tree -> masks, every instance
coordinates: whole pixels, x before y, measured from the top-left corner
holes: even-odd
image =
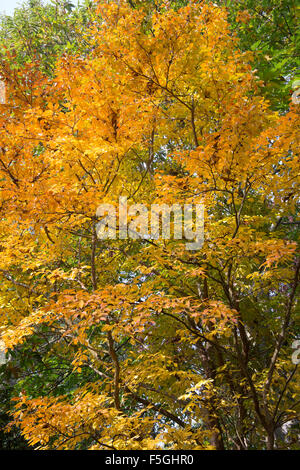
[[[16,78],[16,85],[21,70],[29,64],[35,64],[32,69],[33,73],[35,69],[46,77],[54,73],[56,60],[64,53],[73,54],[85,54],[89,52],[85,49],[87,43],[83,37],[82,32],[92,18],[93,8],[88,1],[76,8],[69,2],[55,2],[44,5],[42,1],[37,0],[28,2],[15,10],[13,16],[2,15],[0,19],[0,58],[4,73]],[[5,429],[3,425],[11,420],[8,414],[11,404],[10,400],[16,391],[14,387],[20,383],[19,371],[29,371],[24,376],[31,373],[32,362],[28,358],[27,352],[23,350],[18,354],[10,357],[0,370],[1,390],[1,429]],[[2,430],[0,440],[2,448],[24,448],[24,439],[20,438],[15,428],[11,433],[7,434]],[[6,98],[4,82],[0,81],[0,101],[5,104]]]
[[[299,77],[299,62],[298,58],[299,40],[298,15],[297,4],[296,0],[218,0],[214,2],[207,0],[207,4],[214,3],[226,7],[228,16],[228,21],[232,29],[239,36],[239,48],[243,51],[253,51],[253,66],[262,82],[259,92],[269,100],[272,107],[282,112],[287,111],[293,82]],[[135,8],[141,4],[146,5],[148,9],[158,8],[166,3],[161,0],[153,0],[145,2],[141,0],[127,2]],[[175,8],[179,8],[188,4],[188,0],[171,0],[167,3]]]
[[[255,59],[253,64],[264,83],[263,87],[260,91],[270,102],[273,108],[282,111],[288,110],[289,96],[291,92],[293,80],[296,80],[299,70],[298,50],[300,38],[298,24],[297,2],[293,0],[241,0],[235,1],[227,0],[219,2],[228,8],[230,23],[239,36],[241,50],[253,50]]]
[[[2,302],[6,309],[1,317],[3,339],[9,351],[30,368],[30,376],[21,374],[15,387],[16,395],[12,424],[19,427],[29,444],[38,448],[73,449],[155,449],[163,444],[166,449],[251,449],[296,448],[299,434],[297,366],[291,360],[293,342],[300,333],[296,324],[300,261],[297,254],[299,183],[297,152],[299,147],[297,107],[291,103],[288,113],[280,115],[258,94],[260,83],[251,67],[252,53],[240,51],[226,19],[226,10],[211,4],[194,2],[175,10],[167,4],[157,9],[132,8],[124,2],[99,2],[96,16],[87,36],[90,42],[89,55],[64,55],[56,65],[53,81],[40,72],[39,63],[32,62],[16,72],[8,64],[1,71],[7,87],[7,104],[1,105],[1,246]],[[119,195],[131,201],[172,204],[204,201],[206,232],[204,247],[196,251],[186,251],[185,240],[98,240],[96,210],[100,203],[118,204]]]
[[[93,5],[92,1],[86,0],[75,8],[71,1],[66,1],[54,0],[49,4],[44,4],[42,0],[29,0],[28,2],[15,9],[13,16],[2,15],[0,18],[0,58],[7,58],[7,51],[13,56],[13,62],[15,67],[19,67],[27,63],[38,60],[41,68],[44,73],[51,75],[53,72],[57,58],[65,52],[69,54],[80,53],[84,54],[86,52],[87,42],[85,36],[81,33],[87,26],[92,17]]]

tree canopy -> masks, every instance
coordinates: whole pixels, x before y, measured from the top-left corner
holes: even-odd
[[[287,94],[288,74],[296,78],[294,14],[292,2],[280,2],[280,8],[271,2],[238,2],[108,2],[99,0],[94,7],[74,9],[67,3],[44,7],[33,1],[26,16],[17,11],[13,19],[4,19],[0,36],[10,30],[6,50],[1,39],[1,76],[6,88],[6,100],[0,106],[1,259],[0,328],[8,359],[0,368],[5,381],[5,425],[9,407],[11,416],[5,429],[20,445],[41,449],[209,449],[296,449],[299,441],[299,370],[292,358],[294,342],[299,339],[299,218],[299,108]],[[201,249],[188,251],[184,239],[97,239],[97,206],[107,203],[117,206],[120,196],[127,196],[128,203],[171,204],[203,203],[205,208],[205,240]],[[283,36],[273,41],[278,27]],[[261,16],[271,18],[257,26]]]

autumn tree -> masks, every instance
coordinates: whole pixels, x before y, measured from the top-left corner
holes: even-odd
[[[259,93],[261,84],[252,67],[253,53],[241,51],[228,23],[226,9],[206,2],[193,1],[178,9],[166,2],[156,9],[133,8],[126,2],[98,2],[96,17],[88,32],[89,54],[65,54],[57,63],[53,80],[40,71],[38,59],[15,71],[7,62],[1,72],[6,84],[7,102],[1,105],[1,262],[1,332],[9,354],[23,362],[23,368],[17,370],[12,426],[18,426],[30,445],[40,449],[159,449],[251,449],[296,448],[299,435],[298,369],[292,361],[292,343],[298,338],[297,307],[300,261],[297,253],[299,190],[299,122],[297,106],[290,102],[287,114],[278,114]],[[205,241],[201,250],[187,251],[185,240],[97,239],[97,207],[102,203],[117,204],[120,196],[126,196],[130,202],[179,204],[203,202],[205,206]]]
[[[2,71],[12,79],[16,79],[17,87],[18,77],[22,75],[22,68],[32,64],[32,75],[35,69],[46,77],[53,76],[57,59],[64,53],[73,54],[88,54],[88,43],[82,33],[93,16],[93,4],[88,1],[82,2],[77,8],[70,2],[60,2],[44,3],[40,0],[33,0],[16,7],[12,16],[0,15],[0,59],[2,63]],[[28,355],[23,351],[15,356],[10,355],[10,360],[0,366],[0,380],[1,384],[0,391],[0,440],[2,449],[24,448],[24,439],[20,437],[15,427],[10,433],[5,433],[5,426],[10,420],[8,412],[11,407],[11,398],[16,393],[14,388],[19,382],[19,371],[21,370],[29,372]],[[0,101],[5,104],[6,96],[4,83],[0,80]]]

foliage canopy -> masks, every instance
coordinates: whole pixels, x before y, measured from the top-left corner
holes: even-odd
[[[10,427],[18,427],[30,445],[40,449],[157,449],[251,449],[296,448],[299,436],[299,371],[291,359],[293,342],[299,337],[299,306],[297,302],[300,262],[297,250],[299,193],[299,110],[291,101],[282,106],[283,94],[272,102],[259,94],[263,85],[253,69],[254,53],[240,49],[238,39],[230,27],[226,8],[209,2],[192,1],[183,6],[164,1],[158,8],[121,2],[99,2],[83,38],[85,51],[58,52],[48,71],[42,53],[23,60],[19,49],[20,67],[15,67],[11,50],[2,59],[1,74],[6,86],[6,103],[0,105],[1,241],[0,273],[2,277],[0,319],[1,335],[10,356],[4,372],[9,373],[14,396],[14,408]],[[187,252],[184,240],[98,240],[96,234],[96,210],[100,203],[116,203],[123,194],[132,202],[169,204],[204,201],[205,207],[205,243],[199,251]]]

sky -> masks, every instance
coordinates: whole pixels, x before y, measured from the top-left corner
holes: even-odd
[[[0,13],[5,13],[9,15],[11,15],[13,12],[15,7],[23,3],[22,0],[0,0]]]

